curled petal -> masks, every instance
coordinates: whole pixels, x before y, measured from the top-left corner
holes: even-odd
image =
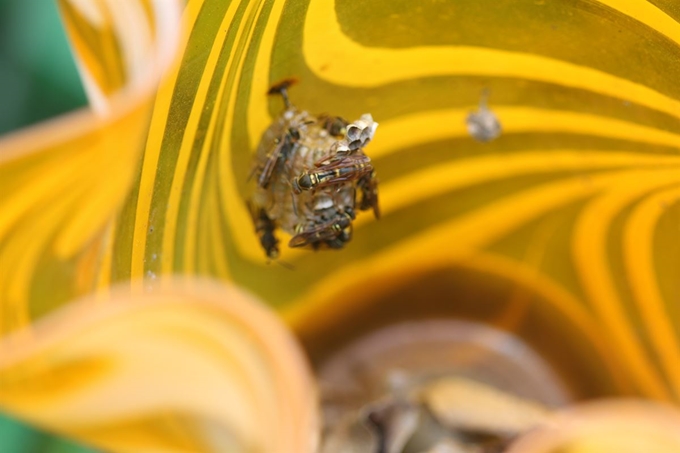
[[[524,436],[509,449],[508,453],[604,453],[673,452],[680,451],[680,412],[674,407],[634,400],[612,400],[585,404],[565,411],[553,419],[552,423]]]
[[[107,300],[81,301],[38,325],[32,333],[18,333],[0,342],[0,408],[38,425],[78,439],[97,447],[119,452],[313,452],[316,440],[316,395],[306,363],[295,341],[276,317],[243,292],[207,281],[178,280],[164,282],[163,289],[131,294],[129,290],[115,289]]]
[[[95,2],[80,0],[61,0],[60,5],[85,83],[92,108],[14,134],[0,140],[0,264],[0,334],[28,325],[31,320],[76,296],[86,293],[97,283],[97,269],[103,258],[103,247],[110,242],[106,229],[114,219],[132,185],[142,151],[153,97],[161,74],[169,65],[175,52],[179,30],[180,0],[156,1],[143,0]]]

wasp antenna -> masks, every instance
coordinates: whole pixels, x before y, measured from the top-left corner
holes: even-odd
[[[267,94],[271,95],[278,94],[282,96],[284,103],[285,108],[288,109],[292,106],[288,96],[287,89],[291,86],[297,83],[298,80],[294,78],[290,78],[273,85],[268,91]]]

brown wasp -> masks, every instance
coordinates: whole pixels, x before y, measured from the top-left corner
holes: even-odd
[[[276,167],[286,160],[291,153],[300,137],[298,130],[291,127],[285,134],[283,139],[277,137],[274,141],[276,145],[269,155],[258,177],[258,186],[262,188],[267,188]]]
[[[352,222],[355,217],[353,210],[347,208],[346,211],[340,212],[336,211],[331,218],[314,223],[310,226],[303,228],[302,225],[298,225],[298,230],[296,235],[292,237],[289,243],[289,247],[301,247],[310,245],[316,249],[323,243],[332,248],[342,248],[346,242],[350,241],[352,234]]]
[[[255,171],[259,170],[257,182],[259,188],[267,188],[276,169],[293,155],[300,139],[300,131],[306,126],[311,123],[307,118],[306,112],[296,113],[295,109],[290,102],[287,91],[290,86],[296,82],[293,78],[282,82],[271,87],[268,92],[269,95],[278,94],[282,96],[286,110],[290,117],[282,126],[285,131],[282,136],[277,136],[272,139],[275,145],[273,149],[269,152],[264,163],[261,168],[255,167]]]
[[[327,159],[315,164],[318,167],[312,171],[308,171],[304,172],[292,180],[291,184],[294,192],[298,194],[305,190],[314,190],[329,186],[359,179],[364,175],[373,173],[373,167],[370,160],[366,155],[357,153],[336,158]]]

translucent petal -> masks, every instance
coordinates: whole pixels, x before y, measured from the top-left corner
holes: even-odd
[[[278,318],[253,298],[234,288],[203,280],[176,279],[134,294],[125,288],[113,289],[109,297],[80,301],[37,325],[32,332],[19,332],[0,341],[0,408],[24,419],[108,451],[125,452],[314,452],[316,438],[316,396],[307,365],[297,344]]]

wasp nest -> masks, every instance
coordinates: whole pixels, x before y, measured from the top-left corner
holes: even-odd
[[[256,152],[254,173],[257,187],[249,203],[258,238],[268,258],[278,258],[279,250],[276,232],[279,228],[292,235],[289,247],[342,248],[352,238],[352,223],[358,210],[373,210],[375,217],[379,218],[378,193],[378,181],[370,159],[362,150],[372,139],[378,125],[368,113],[351,123],[338,116],[324,115],[313,115],[292,105],[286,92],[292,81],[286,81],[271,88],[268,94],[281,94],[286,108],[265,132]]]

